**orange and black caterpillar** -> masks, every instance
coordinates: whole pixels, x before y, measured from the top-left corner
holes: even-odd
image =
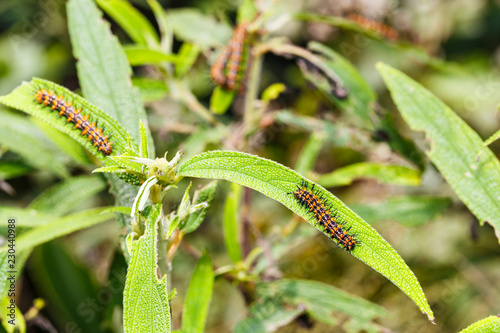
[[[374,20],[369,19],[358,14],[353,13],[348,15],[348,19],[367,29],[378,33],[379,34],[392,41],[395,41],[399,39],[399,33],[394,29],[384,24]]]
[[[212,80],[218,85],[230,91],[237,91],[241,93],[244,88],[244,82],[246,74],[246,68],[248,68],[248,64],[244,63],[245,59],[245,51],[248,62],[249,62],[249,56],[247,48],[248,46],[249,38],[247,29],[248,27],[248,22],[242,22],[241,24],[237,25],[228,46],[224,48],[211,68],[210,73]]]
[[[331,207],[327,207],[325,204],[325,199],[314,192],[314,183],[311,189],[308,189],[308,182],[303,181],[301,186],[297,186],[297,190],[293,192],[294,197],[298,200],[299,204],[308,208],[314,215],[318,223],[325,228],[324,232],[332,239],[336,239],[339,245],[348,252],[352,251],[359,241],[355,239],[355,235],[348,234],[350,227],[343,231],[343,225],[336,222],[337,218],[337,213],[331,214]]]
[[[247,31],[248,23],[245,22],[240,24],[236,27],[232,38],[229,44],[230,54],[227,65],[227,80],[226,85],[227,89],[231,90],[237,90],[239,87],[238,75],[243,57],[244,48],[245,44],[245,40],[247,36]]]
[[[87,135],[88,139],[105,155],[110,155],[112,151],[112,142],[108,142],[108,136],[104,136],[102,130],[96,126],[96,122],[88,122],[89,116],[81,114],[81,109],[73,106],[71,101],[65,101],[63,96],[56,96],[53,90],[41,89],[36,92],[35,97],[37,102],[46,106],[50,106],[52,110],[55,110],[59,112],[59,116],[63,116],[67,118],[67,122],[71,122],[75,124],[74,128],[80,129],[82,131],[81,135]]]
[[[221,52],[212,66],[210,70],[210,74],[211,78],[214,82],[216,84],[223,87],[226,85],[227,79],[226,75],[225,74],[225,69],[228,59],[230,55],[230,51],[229,47],[225,47]]]

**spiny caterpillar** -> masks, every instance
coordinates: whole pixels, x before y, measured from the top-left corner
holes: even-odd
[[[239,82],[238,81],[238,74],[242,61],[244,49],[245,40],[247,36],[247,29],[248,23],[242,23],[237,26],[235,30],[232,38],[229,44],[230,54],[229,59],[227,65],[227,80],[226,85],[229,90],[237,90]]]
[[[236,27],[228,46],[224,48],[211,68],[210,73],[212,80],[218,85],[230,91],[238,91],[239,93],[243,92],[246,73],[246,71],[250,57],[248,48],[249,38],[247,29],[248,27],[248,22],[243,22]]]
[[[358,14],[353,13],[348,15],[348,19],[356,23],[360,26],[368,30],[371,30],[379,34],[392,41],[395,41],[399,39],[399,33],[394,29],[384,24],[374,20],[369,19]]]
[[[112,142],[108,142],[108,136],[104,136],[102,130],[96,127],[96,122],[88,122],[89,116],[81,114],[81,109],[73,106],[71,101],[65,101],[63,96],[56,96],[53,90],[39,89],[35,95],[36,101],[45,106],[50,106],[52,110],[55,110],[59,112],[59,116],[63,116],[67,118],[67,122],[71,122],[75,124],[74,128],[82,131],[81,135],[87,135],[88,139],[93,142],[94,146],[97,146],[99,151],[100,151],[105,155],[110,155],[112,151]]]
[[[212,66],[210,70],[210,74],[211,78],[214,82],[216,84],[219,86],[225,86],[227,81],[227,77],[225,75],[224,70],[228,59],[230,54],[230,50],[229,47],[225,47],[221,52]]]
[[[332,239],[336,239],[339,245],[348,252],[352,251],[358,242],[355,238],[355,235],[348,234],[350,227],[343,231],[343,225],[336,222],[338,215],[330,212],[331,208],[325,204],[325,199],[314,192],[314,183],[311,189],[308,189],[308,182],[303,181],[301,186],[297,186],[297,190],[293,192],[295,199],[297,199],[300,205],[307,207],[314,215],[318,223],[325,228],[324,232]]]

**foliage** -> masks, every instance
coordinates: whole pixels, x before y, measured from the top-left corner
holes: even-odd
[[[31,72],[31,80],[12,79],[0,100],[0,194],[7,199],[0,206],[0,218],[9,222],[0,227],[5,242],[0,247],[0,319],[6,332],[25,332],[32,326],[49,325],[52,331],[75,330],[98,332],[213,332],[217,331],[252,332],[288,331],[300,325],[317,325],[319,331],[343,330],[347,332],[453,332],[498,311],[498,272],[490,268],[500,240],[500,163],[497,158],[498,125],[466,112],[468,104],[495,110],[499,100],[492,88],[500,77],[490,64],[482,67],[493,79],[460,103],[432,82],[459,82],[459,86],[475,79],[466,60],[459,64],[430,55],[441,47],[451,51],[453,40],[434,31],[419,42],[411,35],[426,27],[407,27],[407,34],[395,31],[404,16],[428,14],[404,6],[382,10],[396,27],[348,12],[339,4],[336,10],[288,1],[196,2],[195,7],[163,8],[159,0],[147,0],[147,6],[125,0],[71,0],[64,6],[67,22],[52,7],[50,24],[62,24],[70,42],[52,54],[47,43],[44,49],[50,61]],[[59,105],[44,105],[34,97],[43,88],[73,105],[89,123],[74,125]],[[461,332],[495,332],[499,319],[493,315],[471,325]],[[321,207],[305,207],[293,194],[301,186],[311,190]],[[440,2],[442,22],[463,22],[451,13],[480,14],[470,8],[455,10]],[[25,44],[11,38],[12,44],[42,64],[40,53],[31,54],[26,45],[45,42],[42,37]],[[347,234],[355,237],[355,247],[346,251],[338,245]],[[113,151],[106,155],[96,146],[107,135]],[[54,82],[77,82],[81,89],[74,91]],[[470,238],[468,222],[475,217],[484,228],[473,226]],[[58,65],[56,54],[66,54],[67,67]],[[45,23],[35,27],[45,34],[55,30]],[[293,24],[302,24],[301,34],[292,30]],[[411,312],[418,308],[425,316],[415,317]],[[404,293],[418,306],[399,298]],[[430,305],[438,304],[437,319]],[[480,244],[470,241],[480,233]],[[102,193],[107,187],[114,198]],[[459,281],[448,287],[451,278]],[[33,290],[14,286],[29,285]]]

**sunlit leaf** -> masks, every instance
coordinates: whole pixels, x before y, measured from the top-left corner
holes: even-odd
[[[128,333],[139,332],[161,333],[170,332],[170,312],[168,300],[167,283],[167,278],[166,274],[160,281],[157,277],[157,234],[158,222],[161,218],[162,205],[156,205],[147,213],[146,228],[144,235],[139,239],[133,242],[131,253],[131,257],[128,269],[124,294],[123,309],[124,307],[123,321],[124,331]]]
[[[387,65],[379,63],[377,67],[387,85],[396,104],[403,117],[412,129],[425,132],[430,143],[430,149],[426,153],[443,175],[458,196],[482,223],[486,221],[494,227],[497,237],[500,241],[500,182],[500,162],[488,147],[483,147],[483,141],[476,132],[472,129],[446,105],[431,93],[419,84],[399,71]],[[477,157],[481,150],[482,153],[478,161]]]
[[[493,333],[500,332],[500,317],[498,316],[490,316],[477,322],[469,326],[460,332],[461,333]]]
[[[301,206],[291,193],[305,181],[312,184],[310,180],[304,178],[294,171],[275,162],[256,156],[237,152],[223,151],[213,151],[198,155],[185,162],[179,167],[178,174],[184,176],[228,180],[254,189],[281,203],[313,225],[319,230],[323,229],[306,207]],[[316,184],[315,188],[317,193],[338,214],[338,218],[351,228],[351,232],[356,234],[356,238],[361,242],[350,253],[389,279],[412,299],[431,321],[434,317],[416,277],[396,251],[377,232],[336,197],[322,187]]]
[[[207,253],[204,253],[199,259],[191,278],[188,288],[184,305],[182,321],[182,333],[203,333],[205,330],[205,324],[212,295],[214,280],[214,274],[211,260]]]
[[[151,46],[158,45],[159,43],[158,37],[153,27],[147,18],[145,17],[126,0],[96,0],[99,6],[119,24],[135,42],[144,45]]]
[[[98,208],[80,212],[57,219],[38,227],[32,229],[24,233],[16,238],[16,251],[20,251],[32,248],[36,246],[79,230],[104,222],[113,218],[114,214],[111,212],[105,212],[107,207],[102,208]],[[7,245],[3,245],[0,249],[3,252],[7,250]]]
[[[232,261],[236,263],[242,260],[242,251],[239,239],[240,235],[240,220],[239,209],[241,197],[241,187],[236,184],[232,184],[232,189],[226,198],[224,209],[223,226],[226,249]]]

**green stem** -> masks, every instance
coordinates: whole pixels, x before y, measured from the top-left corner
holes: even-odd
[[[159,223],[160,223],[158,230],[158,242],[157,246],[158,256],[158,265],[160,273],[160,277],[166,274],[170,277],[171,267],[167,259],[168,240],[164,238],[167,232],[164,225],[165,218],[162,213],[162,218]]]
[[[165,222],[165,217],[162,212],[161,217],[159,222],[158,233],[158,241],[157,245],[158,259],[158,265],[161,276],[165,275],[169,276],[171,268],[167,260],[167,253],[168,241],[165,237],[167,231],[164,224]],[[150,197],[153,204],[162,203],[162,190],[160,185],[155,185],[151,188]]]
[[[248,84],[246,93],[245,97],[244,110],[244,122],[247,134],[253,132],[255,125],[256,127],[255,120],[260,118],[260,112],[255,109],[254,106],[255,101],[257,98],[263,61],[263,54],[261,53],[252,51],[253,57],[249,74]]]

